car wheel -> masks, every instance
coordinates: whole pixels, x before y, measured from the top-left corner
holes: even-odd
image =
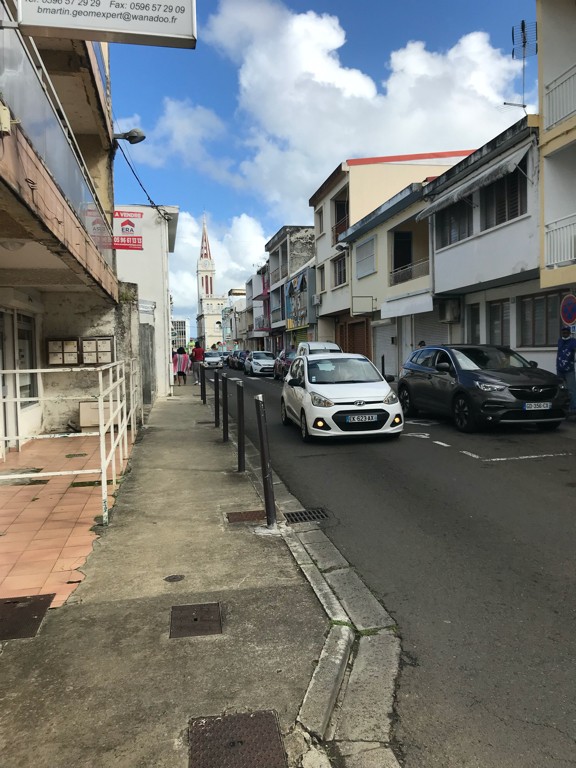
[[[417,410],[414,406],[410,392],[406,386],[399,387],[398,396],[405,417],[417,416]]]
[[[300,417],[300,427],[301,437],[304,442],[310,442],[311,439],[308,430],[305,413],[302,410]]]
[[[284,400],[282,398],[281,403],[281,408],[280,406],[281,414],[281,421],[283,426],[289,426],[290,422],[290,421],[287,414],[286,407]]]
[[[547,422],[538,424],[537,425],[538,430],[543,432],[548,431],[553,431],[557,429],[560,425],[560,422]]]
[[[475,431],[478,426],[477,419],[475,415],[469,398],[465,394],[461,393],[455,396],[452,406],[452,412],[455,425],[458,430],[465,433],[470,433]]]

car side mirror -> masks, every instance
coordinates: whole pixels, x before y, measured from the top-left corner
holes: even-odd
[[[384,378],[386,382],[391,383],[395,382],[395,376],[391,375],[384,375]]]
[[[288,378],[287,381],[288,385],[293,387],[297,387],[302,386],[300,379],[296,378]]]
[[[538,363],[535,361],[529,361],[529,363],[530,367],[535,368],[539,367],[538,366]]]
[[[435,369],[439,372],[451,373],[451,368],[450,363],[446,362],[441,362],[436,364]]]

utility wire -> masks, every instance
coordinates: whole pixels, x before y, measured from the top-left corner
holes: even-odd
[[[166,221],[170,221],[172,217],[164,210],[153,201],[147,191],[139,177],[132,163],[129,159],[123,148],[118,141],[117,146],[124,158],[128,166],[144,193],[150,205],[155,208],[161,217]]]

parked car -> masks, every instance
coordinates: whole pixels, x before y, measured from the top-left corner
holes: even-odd
[[[211,350],[206,350],[204,356],[204,360],[203,364],[205,368],[222,368],[223,365],[221,356],[219,352]]]
[[[249,350],[243,350],[239,352],[239,353],[236,359],[236,364],[235,366],[237,370],[242,371],[244,370],[244,366],[245,360],[249,353]]]
[[[398,398],[386,380],[369,359],[362,355],[343,353],[319,353],[312,356],[297,356],[292,363],[282,388],[281,405],[281,421],[286,427],[291,421],[299,426],[303,441],[307,441],[312,437],[355,437],[373,435],[399,437],[403,429],[404,419]]]
[[[244,360],[244,371],[246,375],[273,375],[274,369],[274,356],[272,352],[264,351],[251,351]]]
[[[300,342],[296,352],[297,355],[307,355],[330,352],[342,352],[341,348],[337,343],[326,341],[314,341],[310,342]]]
[[[451,415],[458,430],[470,433],[486,424],[507,423],[531,423],[543,430],[555,430],[566,417],[569,403],[569,392],[561,379],[551,372],[538,368],[534,361],[529,361],[507,346],[479,345],[429,346],[414,351],[401,369],[398,381],[398,394],[405,416],[415,415],[420,410],[440,414]]]
[[[295,349],[283,349],[276,358],[275,357],[273,375],[274,379],[278,379],[283,380],[288,372],[290,366],[296,355]]]

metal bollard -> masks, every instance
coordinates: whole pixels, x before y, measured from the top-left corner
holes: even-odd
[[[236,383],[237,387],[237,413],[238,435],[238,472],[245,472],[245,438],[244,415],[244,387],[243,382],[239,381]]]
[[[261,464],[264,495],[267,523],[267,528],[272,529],[276,529],[276,511],[273,485],[272,468],[270,459],[268,439],[266,419],[265,405],[262,394],[255,397],[256,412],[259,434]]]
[[[205,406],[206,402],[206,378],[205,367],[200,363],[200,393],[202,402]]]
[[[227,374],[223,373],[222,376],[222,412],[223,434],[223,442],[227,442],[229,438],[228,431],[228,378]]]
[[[220,424],[220,394],[219,377],[219,373],[216,369],[214,372],[214,394],[215,398],[214,403],[214,407],[215,427],[218,428]]]

